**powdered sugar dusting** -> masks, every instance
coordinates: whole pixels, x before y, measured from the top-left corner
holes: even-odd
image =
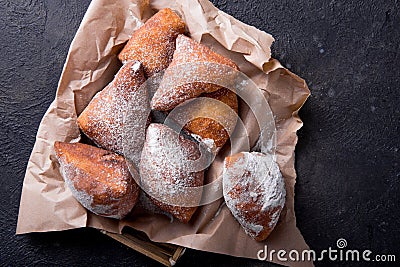
[[[176,49],[173,55],[172,62],[166,70],[159,88],[154,95],[151,104],[151,108],[161,111],[167,111],[172,109],[181,103],[189,99],[195,98],[203,93],[209,93],[214,92],[222,88],[219,84],[228,84],[233,82],[232,76],[235,72],[230,72],[228,66],[234,70],[239,69],[234,62],[216,53],[209,48],[183,35],[179,35],[176,40]]]
[[[196,143],[190,140],[186,139],[181,135],[178,136],[173,130],[162,124],[150,124],[147,131],[145,144],[142,153],[140,165],[141,185],[145,192],[149,194],[152,201],[163,210],[170,213],[183,222],[189,221],[201,199],[201,194],[189,194],[188,187],[198,187],[203,185],[204,171],[194,172],[184,163],[189,160],[197,160],[200,156],[200,152]],[[172,204],[178,201],[182,201],[186,203],[191,203],[194,205],[182,207]]]
[[[148,118],[146,116],[149,112],[149,107],[147,91],[145,86],[141,86],[145,80],[143,72],[139,62],[135,61],[131,61],[123,66],[116,75],[113,81],[95,96],[78,118],[78,123],[83,132],[98,145],[106,149],[122,154],[124,146],[123,138],[124,130],[124,117],[127,113],[127,109],[130,108],[128,125],[130,129],[134,128],[138,131],[143,131]],[[144,134],[140,142],[139,138],[136,143],[140,147],[136,148],[140,150],[144,140]],[[133,107],[132,103],[136,104]]]
[[[258,194],[255,192],[250,192],[250,196],[252,199],[252,201],[256,202],[258,197]]]
[[[200,143],[202,143],[210,153],[216,154],[217,150],[214,140],[209,138],[202,138],[201,136],[192,133],[191,135],[194,139]]]
[[[96,214],[111,218],[121,219],[131,210],[136,203],[139,193],[139,188],[132,177],[128,169],[122,156],[101,149],[78,143],[74,144],[63,143],[56,148],[57,157],[60,163],[60,169],[66,184],[70,189],[74,197],[86,208]]]
[[[130,39],[119,55],[118,58],[124,63],[133,60],[137,60],[143,63],[146,76],[149,77],[158,72],[166,68],[172,60],[173,53],[175,49],[175,40],[177,36],[185,31],[185,24],[182,19],[169,8],[166,8],[159,11],[142,25],[139,29],[135,31]]]
[[[141,64],[139,61],[135,61],[131,66],[131,70],[134,72],[138,72],[140,68]]]
[[[262,240],[266,238],[275,226],[285,202],[286,193],[283,179],[278,166],[271,155],[267,155],[255,152],[242,152],[225,159],[223,173],[223,192],[226,203],[228,207],[234,216],[248,234],[257,240]]]
[[[281,212],[281,210],[275,210],[275,211],[271,213],[270,217],[270,221],[268,225],[269,228],[273,229],[277,223]]]

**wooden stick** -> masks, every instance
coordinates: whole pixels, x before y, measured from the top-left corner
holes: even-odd
[[[183,254],[186,248],[175,245],[164,243],[158,243],[148,240],[147,236],[139,235],[142,233],[130,232],[124,232],[121,234],[117,234],[105,231],[100,231],[103,233],[117,241],[157,261],[161,263],[166,266],[170,267],[174,265],[177,261]]]

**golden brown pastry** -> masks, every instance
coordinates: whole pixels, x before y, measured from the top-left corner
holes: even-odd
[[[203,139],[209,139],[213,140],[217,149],[221,148],[225,144],[236,125],[237,119],[236,115],[232,117],[232,113],[228,113],[221,110],[220,106],[216,105],[212,102],[203,102],[200,106],[192,109],[188,109],[188,112],[192,112],[194,117],[196,118],[188,122],[183,128],[194,134],[199,136]],[[237,115],[238,111],[238,103],[236,94],[232,91],[223,87],[222,89],[211,93],[206,93],[199,96],[202,97],[206,97],[220,101],[224,104],[228,105]],[[211,119],[210,115],[215,118],[218,118],[218,120]],[[208,116],[202,116],[202,114],[206,114]],[[228,128],[226,130],[224,126]]]
[[[60,163],[62,175],[66,183],[72,192],[73,196],[86,208],[92,212],[99,215],[112,218],[120,219],[127,215],[132,209],[138,200],[140,190],[134,179],[131,175],[123,157],[115,153],[95,147],[80,143],[71,143],[55,142],[54,146],[57,158]],[[135,179],[140,179],[136,176]]]
[[[164,211],[168,212],[180,221],[187,224],[198,207],[196,205],[201,201],[201,192],[193,194],[188,193],[186,188],[202,186],[204,177],[204,171],[200,171],[194,172],[187,164],[187,160],[197,160],[200,156],[200,152],[197,144],[193,141],[186,139],[181,135],[176,134],[172,129],[162,124],[156,124],[154,123],[149,125],[146,135],[146,139],[142,153],[140,165],[141,184],[143,189],[149,196],[152,202]],[[176,205],[179,200],[187,204],[181,206]]]
[[[118,57],[123,63],[132,60],[137,60],[143,63],[146,76],[149,77],[158,72],[168,67],[168,66],[172,59],[173,53],[175,49],[175,40],[178,35],[184,33],[185,29],[185,24],[181,18],[169,8],[166,8],[159,11],[137,30],[135,31],[130,39],[121,52]]]
[[[196,76],[200,72],[205,72],[197,77],[206,77],[211,80],[214,78],[219,81],[223,81],[225,74],[224,67],[221,68],[222,74],[215,69],[213,64],[219,64],[237,70],[239,69],[234,62],[227,58],[221,55],[216,53],[209,48],[183,35],[179,35],[176,41],[177,43],[172,62],[166,71],[163,79],[151,102],[151,107],[156,110],[165,111],[169,111],[187,100],[197,97],[208,97],[220,101],[229,106],[236,114],[238,111],[238,102],[235,92],[215,84],[202,82],[195,82],[185,83],[185,79],[190,80],[190,76]],[[195,118],[184,125],[185,129],[203,139],[210,139],[214,141],[217,149],[221,148],[227,141],[236,124],[237,117],[235,114],[226,112],[213,103],[204,101],[201,105],[199,103],[191,109],[185,107],[185,111]],[[201,66],[200,63],[209,65]],[[169,74],[172,79],[167,78]],[[217,118],[223,121],[214,120]],[[182,69],[178,68],[182,65]],[[210,65],[210,69],[206,68]]]
[[[285,198],[286,194],[284,182],[278,166],[272,156],[254,152],[242,152],[225,158],[223,174],[223,193],[227,207],[228,207],[233,215],[244,229],[246,233],[252,237],[257,241],[261,241],[266,239],[274,228],[278,221],[282,209],[285,203]]]
[[[133,128],[128,131],[125,127],[136,127],[138,132],[145,128],[148,119],[149,111],[149,107],[147,91],[145,86],[141,86],[145,80],[142,65],[137,61],[130,61],[123,66],[116,75],[113,81],[109,84],[101,91],[95,95],[91,101],[78,118],[78,124],[80,129],[91,139],[98,145],[108,150],[121,154],[123,154],[124,142],[123,137],[125,132],[132,132]],[[144,141],[144,129],[143,135],[137,137],[135,143],[137,147],[130,147],[131,150],[140,150]],[[124,118],[129,107],[129,122]],[[135,103],[134,109],[130,107]]]
[[[208,64],[218,64],[238,70],[237,65],[229,59],[213,51],[209,48],[199,43],[184,35],[179,35],[176,40],[176,49],[173,55],[172,61],[165,73],[164,77],[168,76],[173,77],[172,81],[173,83],[176,79],[178,84],[182,76],[184,77],[188,73],[180,73],[186,69],[188,72],[192,71],[191,66],[200,63],[207,65]],[[187,100],[199,96],[204,93],[210,93],[221,89],[221,86],[209,83],[197,82],[186,83],[178,86],[171,86],[169,79],[164,78],[161,82],[160,86],[153,96],[151,103],[151,108],[160,111],[168,111]],[[210,72],[205,75],[202,73],[203,78],[208,75],[220,79],[223,74],[220,75],[217,70],[212,68],[210,69],[200,67],[195,69],[197,71],[201,71]],[[174,73],[178,66],[182,65],[186,67],[179,69],[179,73]]]

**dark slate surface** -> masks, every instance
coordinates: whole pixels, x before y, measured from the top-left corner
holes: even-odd
[[[310,247],[318,251],[336,246],[337,238],[345,238],[350,249],[370,249],[376,254],[395,254],[400,262],[399,197],[400,177],[399,137],[400,29],[399,3],[395,1],[305,1],[261,1],[233,1],[213,0],[218,7],[246,23],[253,25],[274,35],[273,55],[294,72],[305,78],[313,92],[300,114],[305,124],[299,133],[299,143],[296,150],[296,166],[298,173],[296,188],[296,209],[298,225]],[[0,169],[1,179],[0,194],[1,200],[0,265],[21,266],[28,265],[103,266],[120,265],[143,266],[158,266],[154,262],[93,230],[88,229],[63,232],[15,236],[16,221],[24,172],[40,120],[54,97],[58,79],[71,41],[90,1],[62,1],[58,0],[14,1],[0,0],[0,59]],[[265,266],[266,263],[189,250],[182,259],[179,266]],[[320,266],[330,265],[353,266],[352,262],[331,262],[315,263]]]

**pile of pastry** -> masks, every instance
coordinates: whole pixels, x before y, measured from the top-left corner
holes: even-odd
[[[236,124],[236,118],[230,118],[225,122],[217,121],[209,117],[195,115],[214,108],[207,100],[186,111],[194,114],[189,121],[182,125],[182,131],[178,132],[165,124],[152,122],[151,113],[156,112],[167,114],[184,103],[196,98],[204,98],[219,101],[238,114],[238,98],[234,91],[219,85],[200,81],[167,86],[161,81],[160,87],[151,94],[146,86],[146,81],[161,72],[167,72],[177,66],[204,63],[218,64],[239,71],[237,65],[231,60],[215,52],[185,35],[185,23],[176,13],[169,9],[163,9],[146,21],[132,36],[118,56],[123,65],[110,83],[93,97],[89,104],[78,117],[78,126],[93,144],[55,142],[54,146],[61,172],[74,197],[88,210],[101,216],[118,219],[126,217],[138,202],[140,194],[145,194],[148,199],[161,210],[173,216],[182,223],[189,223],[197,208],[197,205],[179,205],[176,200],[187,199],[193,203],[201,203],[201,192],[190,195],[190,188],[202,188],[205,170],[192,168],[187,162],[194,162],[202,156],[201,144],[207,143],[207,147],[215,154],[224,146]],[[222,177],[224,198],[227,206],[235,218],[249,235],[258,241],[266,239],[276,224],[285,202],[285,188],[282,176],[277,165],[270,156],[256,152],[242,152],[225,158]],[[126,118],[126,114],[130,114],[130,127],[143,129],[143,135],[137,134],[126,145]],[[126,160],[127,152],[135,167],[129,167]],[[172,73],[178,78],[185,73],[176,72]]]

